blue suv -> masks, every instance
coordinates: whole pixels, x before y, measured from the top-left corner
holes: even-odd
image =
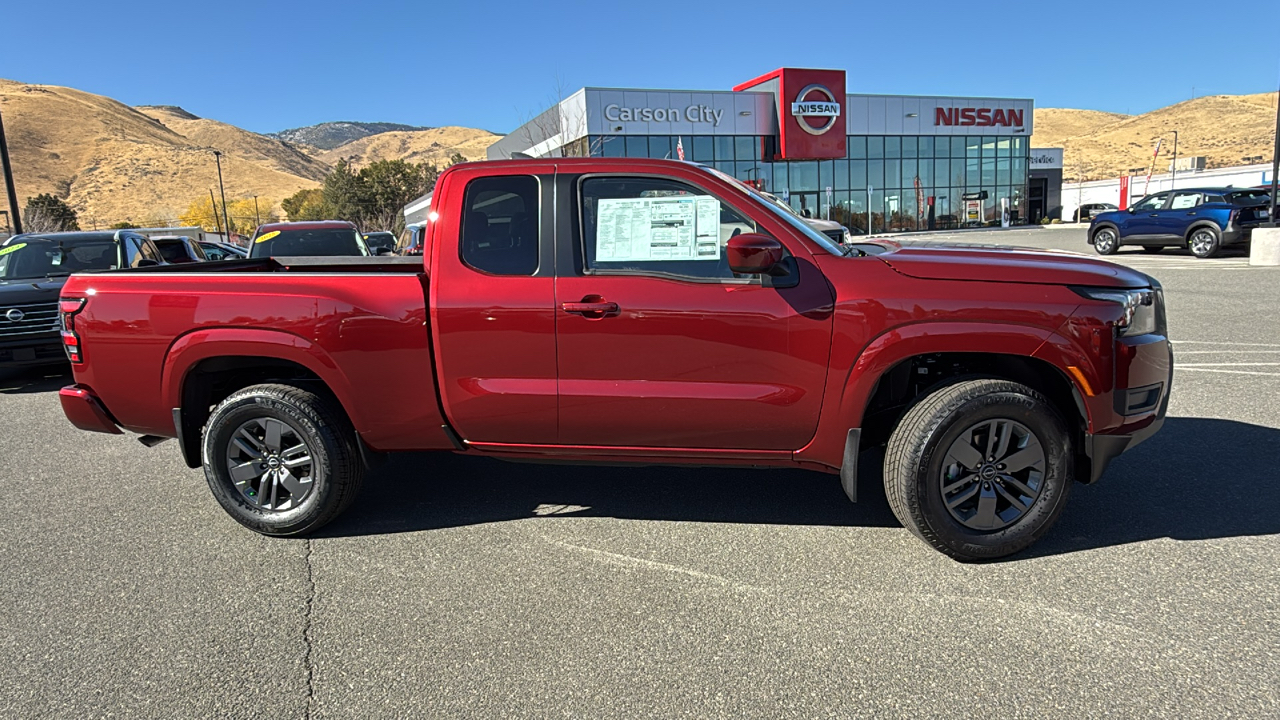
[[[1112,255],[1121,245],[1140,245],[1148,252],[1159,252],[1166,247],[1187,248],[1198,258],[1214,257],[1222,247],[1249,242],[1252,228],[1268,221],[1269,191],[1261,189],[1225,188],[1201,188],[1197,189],[1180,189],[1149,195],[1127,209],[1101,213],[1093,218],[1088,232],[1088,241],[1100,255]]]

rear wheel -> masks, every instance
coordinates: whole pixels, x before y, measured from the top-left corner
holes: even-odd
[[[1220,237],[1216,228],[1208,226],[1199,226],[1192,231],[1188,240],[1188,246],[1194,256],[1203,259],[1210,258],[1216,255],[1220,248]]]
[[[1072,476],[1071,438],[1059,413],[1043,396],[1022,384],[992,379],[958,382],[930,394],[907,413],[892,434],[886,450],[884,478],[888,500],[895,515],[913,533],[943,553],[962,561],[992,560],[1021,551],[1046,533],[1061,512],[1069,493]]]
[[[1094,246],[1096,252],[1101,255],[1110,255],[1115,253],[1118,247],[1118,237],[1116,232],[1113,228],[1107,227],[1102,227],[1095,232],[1093,236]]]
[[[253,386],[232,394],[215,408],[206,426],[202,451],[206,479],[216,500],[237,522],[259,533],[277,536],[304,534],[319,528],[340,514],[357,495],[364,475],[353,430],[344,413],[333,400],[290,385],[266,384]]]

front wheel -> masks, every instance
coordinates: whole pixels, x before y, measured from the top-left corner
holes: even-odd
[[[208,421],[203,440],[202,457],[206,478],[214,497],[230,516],[245,527],[265,535],[282,536],[303,534],[319,528],[339,515],[357,495],[364,475],[353,430],[343,411],[333,400],[291,385],[264,384],[240,390],[218,404]]]
[[[1093,237],[1095,251],[1101,255],[1112,255],[1118,250],[1118,237],[1116,231],[1109,227],[1103,227],[1096,231]]]
[[[1042,395],[1021,384],[1003,380],[988,379],[959,382],[943,388],[923,399],[905,415],[891,436],[886,451],[884,477],[887,498],[895,515],[909,530],[941,552],[961,561],[991,560],[1014,554],[1046,534],[1064,507],[1072,480],[1072,451],[1070,435],[1059,413]]]
[[[1201,259],[1213,258],[1220,250],[1220,237],[1216,228],[1205,226],[1194,229],[1188,239],[1189,248],[1194,256]]]

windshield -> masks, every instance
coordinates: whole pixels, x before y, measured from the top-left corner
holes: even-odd
[[[1269,202],[1270,198],[1270,191],[1258,189],[1234,192],[1229,196],[1232,203],[1236,205],[1245,206],[1250,206],[1257,205]]]
[[[269,231],[256,238],[250,247],[249,257],[290,256],[366,256],[370,254],[359,233],[352,228],[318,228],[316,229],[292,229]]]
[[[4,247],[0,247],[0,277],[7,279],[27,279],[69,275],[74,272],[113,269],[117,261],[116,244],[112,238],[56,238],[20,236],[11,239]]]
[[[847,254],[846,248],[840,245],[827,236],[815,230],[790,208],[784,209],[777,206],[782,203],[771,202],[758,192],[719,170],[704,166],[697,166],[701,169],[731,184],[774,213],[814,242],[835,255],[842,256]]]

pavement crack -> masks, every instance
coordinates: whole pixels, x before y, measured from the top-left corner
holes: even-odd
[[[304,664],[306,676],[306,691],[303,720],[311,720],[314,695],[314,681],[315,669],[312,659],[313,640],[312,636],[313,622],[313,608],[316,595],[316,587],[312,554],[312,539],[304,539],[305,547],[304,557],[307,571],[306,601],[304,607],[304,625],[303,629],[304,651]]]

